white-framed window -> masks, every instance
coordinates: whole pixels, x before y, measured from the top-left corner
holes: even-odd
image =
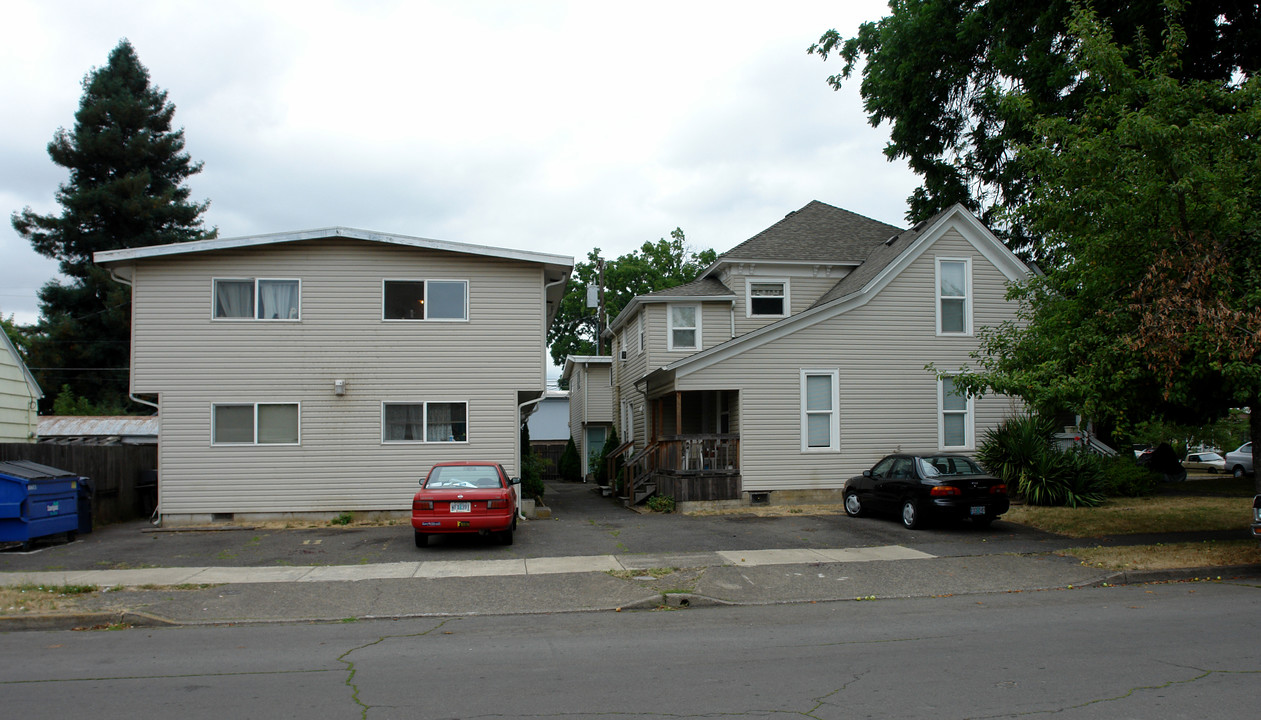
[[[466,402],[386,402],[382,404],[382,443],[432,443],[467,442],[468,414]]]
[[[300,403],[213,403],[211,411],[211,445],[298,445],[300,437]]]
[[[700,348],[701,328],[701,308],[699,304],[669,304],[668,309],[668,350],[696,350]]]
[[[789,285],[788,280],[755,279],[746,279],[746,317],[783,317],[789,315]]]
[[[938,380],[939,430],[939,447],[944,450],[969,450],[974,448],[974,424],[973,399],[964,395],[956,389],[953,377],[943,377]]]
[[[937,312],[937,334],[942,335],[970,335],[972,330],[971,273],[971,260],[966,258],[937,258],[936,264]]]
[[[468,280],[394,280],[388,279],[383,281],[383,319],[405,321],[468,321]]]
[[[839,372],[835,370],[819,370],[803,369],[800,374],[801,396],[801,448],[803,452],[839,452]]]
[[[261,320],[294,321],[300,320],[301,283],[299,279],[231,278],[214,278],[212,284],[212,317],[217,320]]]

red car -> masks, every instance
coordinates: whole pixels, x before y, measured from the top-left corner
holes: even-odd
[[[474,461],[455,461],[435,464],[413,498],[411,523],[415,532],[416,547],[427,547],[429,535],[460,533],[496,534],[504,545],[512,544],[517,518],[519,478],[509,478],[501,465],[492,462]]]

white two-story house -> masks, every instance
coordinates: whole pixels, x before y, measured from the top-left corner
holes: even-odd
[[[219,519],[408,509],[417,483],[436,461],[470,459],[495,460],[517,475],[521,417],[546,390],[545,338],[573,265],[570,257],[339,228],[204,241],[102,252],[94,260],[132,287],[131,389],[134,395],[160,407],[159,510],[164,520],[193,522]]]
[[[819,202],[814,201],[724,254],[693,283],[634,298],[605,331],[613,345],[614,420],[622,441],[631,441],[625,495],[638,502],[654,491],[682,502],[702,500],[768,501],[838,495],[845,481],[897,450],[975,450],[978,437],[1016,409],[1006,397],[967,398],[955,392],[948,373],[965,367],[978,344],[977,329],[1015,319],[1015,304],[1005,300],[1007,284],[1027,278],[1030,270],[967,210],[958,205],[911,229],[901,229]]]

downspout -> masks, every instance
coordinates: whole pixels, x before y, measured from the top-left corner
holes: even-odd
[[[514,444],[519,446],[521,434],[521,428],[524,423],[522,419],[523,410],[527,406],[536,404],[547,398],[545,389],[543,395],[535,399],[526,401],[518,404],[516,410],[516,427]],[[523,519],[527,519],[521,512],[521,507],[522,493],[518,491],[516,514]],[[518,463],[523,456],[522,449],[518,446]],[[518,478],[523,474],[523,468],[518,468]]]
[[[156,490],[157,494],[154,511],[150,519],[151,524],[160,527],[162,522],[161,503],[161,492]],[[129,378],[129,399],[136,403],[152,407],[160,418],[161,412],[158,404],[141,399],[131,391]],[[134,288],[134,284],[118,275],[113,268],[109,268],[109,274],[112,279],[130,288]],[[159,444],[161,435],[160,423],[159,426]],[[130,365],[129,367],[129,377],[130,375]],[[134,303],[132,306],[134,312]]]

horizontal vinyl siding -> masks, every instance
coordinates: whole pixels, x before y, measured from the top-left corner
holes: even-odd
[[[829,277],[797,277],[773,276],[775,280],[788,279],[790,314],[795,315],[808,309],[826,293],[834,287],[845,272],[838,272]],[[731,281],[735,283],[732,288],[737,296],[736,319],[736,336],[742,335],[777,321],[781,318],[746,317],[747,312],[746,297],[746,280],[750,279],[756,282],[764,278],[755,277],[737,276]],[[768,271],[765,279],[772,279],[773,272]]]
[[[591,423],[612,423],[614,416],[612,408],[613,398],[612,387],[610,383],[611,369],[609,365],[589,365],[587,369],[583,390],[585,406],[586,422]]]
[[[6,349],[0,349],[0,442],[26,442],[31,440],[31,433],[35,430],[36,414],[32,407],[34,399],[25,375]]]
[[[974,326],[992,325],[1012,317],[1015,308],[1004,301],[1005,278],[959,235],[949,233],[925,252],[866,305],[677,380],[678,390],[742,387],[740,409],[742,488],[747,491],[836,488],[889,452],[938,448],[937,381],[924,367],[930,362],[943,371],[976,364],[967,355],[976,347],[976,337],[937,337],[935,330],[935,257],[972,257]],[[840,452],[801,452],[800,389],[801,369],[838,370],[840,398]],[[989,396],[975,402],[976,438],[1016,409],[1010,398]]]
[[[537,265],[338,239],[151,261],[137,270],[135,289],[134,390],[160,394],[163,418],[160,457],[162,513],[175,514],[406,509],[418,480],[433,462],[452,459],[497,460],[515,475],[517,391],[543,388],[542,274]],[[301,278],[301,323],[210,320],[212,277]],[[300,402],[301,446],[210,446],[211,404],[234,402]],[[468,279],[469,322],[382,322],[382,279]],[[382,444],[381,402],[467,402],[468,443]],[[346,380],[346,395],[333,395],[333,380]]]

